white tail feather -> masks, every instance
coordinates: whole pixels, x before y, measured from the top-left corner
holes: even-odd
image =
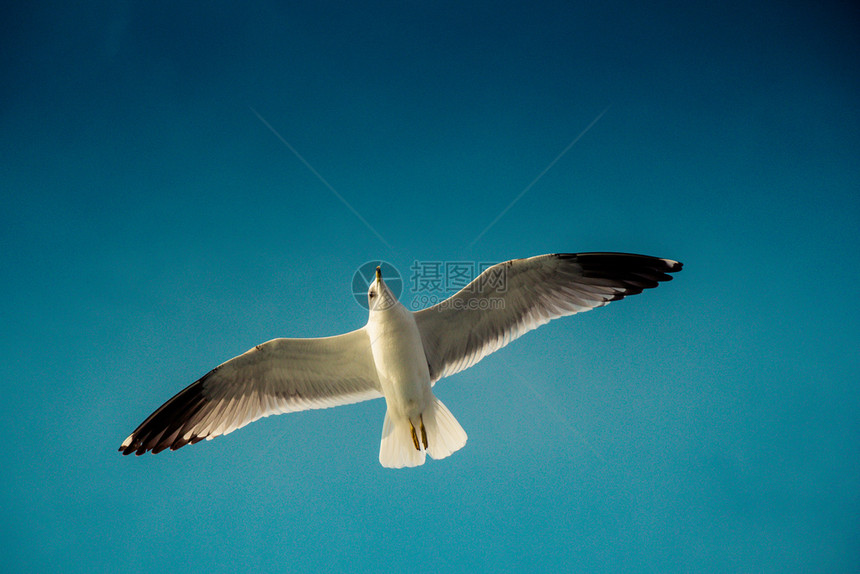
[[[434,397],[434,401],[430,409],[425,413],[423,418],[428,437],[428,444],[427,453],[434,459],[442,459],[454,453],[466,444],[467,436],[464,430],[443,403]]]
[[[426,453],[435,459],[445,458],[465,445],[468,436],[447,408],[435,396],[430,406],[421,416],[427,435],[427,449],[425,450],[419,438],[420,450],[415,448],[410,421],[406,418],[396,419],[387,411],[384,419],[379,459],[382,466],[392,468],[412,467],[422,465],[425,461]]]
[[[415,449],[408,419],[395,420],[386,409],[383,427],[379,458],[380,464],[385,467],[392,468],[412,467],[424,464],[425,460],[425,451]]]

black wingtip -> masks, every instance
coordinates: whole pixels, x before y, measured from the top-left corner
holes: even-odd
[[[175,450],[189,444],[193,444],[206,437],[189,434],[194,423],[198,421],[200,412],[204,409],[207,400],[203,393],[203,383],[204,377],[189,386],[164,404],[144,421],[118,449],[124,455],[134,454],[138,456],[150,451],[157,454],[167,449]]]
[[[599,269],[620,268],[648,270],[666,273],[676,273],[683,269],[684,264],[679,261],[639,254],[608,252],[589,252],[587,253],[568,253],[556,254],[560,259],[573,259],[580,263],[586,268]],[[670,280],[670,277],[660,280]]]
[[[616,281],[618,285],[625,290],[609,300],[617,300],[626,296],[638,294],[644,290],[656,287],[659,283],[672,280],[670,273],[676,273],[683,268],[683,264],[678,261],[638,254],[607,252],[592,252],[588,253],[569,253],[556,255],[561,259],[570,261],[579,267],[583,278],[599,281]]]

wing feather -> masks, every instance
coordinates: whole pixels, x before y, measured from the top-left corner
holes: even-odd
[[[146,419],[118,448],[124,454],[158,453],[166,449],[175,450],[185,445],[229,433],[261,418],[276,414],[337,406],[382,397],[367,331],[363,328],[343,335],[314,339],[276,339],[260,345],[220,365],[174,396]]]
[[[433,381],[466,369],[523,334],[556,318],[586,311],[657,286],[661,282],[671,280],[669,273],[680,271],[683,264],[673,260],[623,253],[583,253],[579,254],[553,254],[503,262],[487,269],[458,293],[434,306],[414,313],[421,334]]]

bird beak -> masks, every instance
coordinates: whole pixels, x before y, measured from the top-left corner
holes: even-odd
[[[382,281],[381,268],[380,266],[377,266],[376,271],[376,279],[379,283],[380,282]]]

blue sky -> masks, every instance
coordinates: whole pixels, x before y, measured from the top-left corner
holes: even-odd
[[[9,6],[0,33],[0,267],[4,399],[0,412],[0,542],[5,570],[34,572],[275,571],[443,571],[724,572],[855,571],[860,561],[860,419],[858,295],[860,280],[860,103],[858,11],[847,3],[544,3],[236,3],[96,2]],[[406,304],[413,262],[492,262],[554,251],[634,251],[681,260],[686,268],[672,283],[602,309],[551,323],[434,388],[470,436],[465,448],[447,459],[402,472],[383,469],[376,461],[385,403],[379,401],[265,419],[227,437],[155,456],[121,457],[115,450],[132,429],[165,400],[214,366],[269,338],[335,335],[362,326],[367,313],[352,297],[352,274],[366,261],[385,260],[402,272]]]

